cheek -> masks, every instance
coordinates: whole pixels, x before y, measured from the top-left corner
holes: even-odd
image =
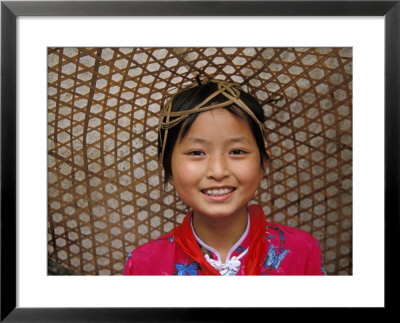
[[[236,173],[238,180],[250,190],[257,189],[259,185],[260,182],[264,176],[264,172],[259,163],[251,163],[249,164],[241,166],[243,167],[238,168]]]
[[[202,171],[200,165],[195,165],[191,163],[183,163],[178,161],[172,164],[172,183],[178,191],[181,191],[197,183],[201,179],[202,175]]]
[[[246,167],[241,170],[240,175],[240,176],[242,180],[243,181],[250,184],[251,183],[255,183],[253,184],[258,185],[259,181],[262,179],[263,175],[263,173],[259,166],[258,167],[254,165],[253,167]]]

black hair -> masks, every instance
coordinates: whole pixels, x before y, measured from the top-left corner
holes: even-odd
[[[193,87],[189,88],[180,92],[173,97],[171,112],[191,110],[205,100],[212,94],[218,90],[218,85],[214,82],[209,82]],[[184,120],[175,126],[169,129],[166,144],[165,142],[164,153],[162,162],[165,174],[165,182],[166,184],[172,175],[171,159],[174,147],[177,140],[182,140],[199,114],[200,113],[193,113]],[[242,109],[233,104],[223,108],[247,122],[255,139],[260,155],[260,160],[261,166],[264,170],[264,162],[269,159],[266,149],[262,131],[256,121]],[[263,125],[265,118],[263,109],[259,102],[251,95],[239,89],[240,98]],[[207,106],[227,101],[227,98],[220,93],[208,103]],[[165,130],[161,129],[161,136],[158,141],[158,151],[160,157],[162,148],[161,138],[165,136]]]

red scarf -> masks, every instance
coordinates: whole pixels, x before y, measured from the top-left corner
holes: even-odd
[[[264,236],[266,224],[266,219],[262,208],[258,205],[248,205],[248,210],[250,218],[250,245],[248,250],[247,261],[245,272],[246,275],[258,275],[260,266],[262,265],[265,246],[266,242]],[[177,244],[181,247],[184,252],[200,265],[202,272],[206,275],[221,275],[218,271],[208,263],[200,249],[197,241],[193,234],[190,220],[191,218],[191,212],[189,212],[184,219],[182,224],[174,229],[173,233]]]

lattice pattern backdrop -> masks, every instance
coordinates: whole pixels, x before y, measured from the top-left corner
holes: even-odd
[[[263,104],[267,121],[269,151],[272,160],[254,200],[263,206],[268,220],[302,228],[320,240],[322,245],[328,274],[345,275],[352,274],[352,48],[48,48],[48,258],[77,274],[121,275],[127,254],[137,246],[170,231],[181,222],[186,210],[171,187],[164,189],[162,170],[157,159],[157,137],[158,113],[164,96],[176,92],[180,86],[192,83],[196,75],[233,81],[239,83]],[[269,99],[277,100],[266,104]]]

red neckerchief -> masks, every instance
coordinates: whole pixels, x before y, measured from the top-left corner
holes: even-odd
[[[262,265],[264,251],[266,242],[264,238],[266,223],[265,215],[262,208],[258,205],[253,204],[248,206],[248,210],[250,218],[250,243],[247,256],[247,262],[245,270],[245,275],[258,275],[260,266]],[[200,249],[197,241],[193,234],[190,221],[191,217],[191,212],[189,212],[184,219],[182,224],[175,228],[173,232],[176,243],[181,247],[184,252],[200,265],[202,272],[206,275],[220,275],[220,273],[208,263]]]

